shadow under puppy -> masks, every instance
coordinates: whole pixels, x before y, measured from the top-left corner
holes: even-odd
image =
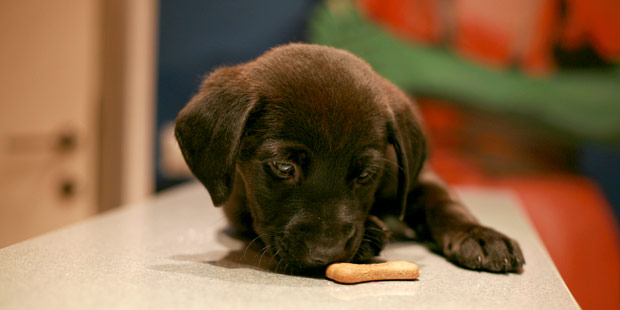
[[[290,44],[274,48],[251,62],[217,69],[204,80],[199,91],[179,114],[176,124],[176,136],[185,159],[192,172],[208,190],[215,205],[223,205],[230,224],[239,232],[260,237],[275,258],[296,273],[323,267],[334,262],[367,261],[379,253],[387,241],[389,232],[378,218],[390,215],[399,216],[422,240],[436,244],[440,252],[451,261],[466,268],[496,272],[520,272],[525,261],[517,242],[490,228],[482,226],[433,173],[425,163],[426,145],[418,114],[412,101],[395,86],[377,74],[366,62],[346,51],[318,45]]]

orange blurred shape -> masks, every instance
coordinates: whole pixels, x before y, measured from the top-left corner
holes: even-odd
[[[538,74],[548,73],[555,68],[552,58],[552,51],[553,45],[557,38],[559,11],[559,2],[551,0],[545,1],[543,0],[540,6],[532,25],[532,31],[529,32],[530,38],[524,49],[520,59],[520,63],[523,69],[529,73]]]
[[[529,42],[528,30],[534,22],[537,0],[505,0],[501,1],[491,0],[478,0],[474,1],[464,0],[454,0],[453,5],[455,24],[455,31],[454,46],[456,50],[469,58],[494,67],[502,67],[507,65],[518,58]]]
[[[567,0],[567,17],[561,35],[561,42],[563,47],[567,49],[576,49],[582,47],[587,43],[591,43],[599,55],[607,60],[616,61],[620,61],[620,1],[616,0]]]
[[[505,0],[501,1],[487,0],[454,0],[454,7],[456,22],[455,48],[461,53],[472,59],[497,67],[505,67],[510,65],[514,62],[519,63],[523,69],[531,73],[548,73],[553,69],[552,54],[552,47],[556,36],[558,15],[558,2],[554,0]]]
[[[424,117],[425,127],[431,132],[446,132],[455,131],[464,126],[464,117],[462,112],[451,107],[441,100],[425,98],[417,98],[416,100],[419,104],[418,108]]]
[[[379,21],[395,33],[407,39],[429,43],[437,43],[441,38],[441,26],[439,18],[439,2],[434,0],[359,0],[358,5],[364,12],[372,18]]]

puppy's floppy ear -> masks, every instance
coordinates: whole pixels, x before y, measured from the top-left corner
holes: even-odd
[[[242,77],[242,65],[232,67],[225,67],[218,69],[209,75],[202,84],[200,90],[180,112],[176,120],[175,134],[183,155],[191,171],[208,190],[215,205],[220,206],[226,202],[231,193],[235,174],[235,166],[241,138],[246,120],[253,105]]]
[[[393,115],[393,119],[388,124],[388,142],[392,144],[395,150],[399,167],[398,172],[398,183],[397,194],[398,200],[401,205],[401,209],[400,220],[404,218],[407,205],[407,195],[411,186],[416,180],[423,166],[427,151],[426,146],[426,141],[420,124],[413,109],[413,104],[409,98],[399,90],[391,85],[391,94],[389,100]]]

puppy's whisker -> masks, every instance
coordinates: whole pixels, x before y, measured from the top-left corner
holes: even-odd
[[[261,265],[263,257],[267,252],[270,248],[270,246],[268,245],[264,247],[261,251],[261,253],[258,264],[258,267],[261,267]]]
[[[278,273],[279,265],[280,267],[281,261],[279,260],[277,260],[277,263],[274,269],[273,268],[273,272]]]
[[[210,226],[214,225],[219,222],[220,222],[225,219],[226,219],[226,216],[223,215],[219,217],[213,221],[209,224]]]
[[[255,241],[261,238],[261,235],[260,235],[256,237],[249,242],[246,246],[244,250],[244,252],[242,256],[242,258],[246,259],[245,258],[248,250],[250,248]]]
[[[276,257],[278,261],[278,265],[277,263],[275,272],[277,273],[280,268],[280,263],[281,265],[284,261],[283,259],[279,258]],[[282,272],[285,272],[286,270],[286,266],[284,266],[284,269],[283,267]],[[280,251],[276,252],[279,253],[280,253]],[[275,256],[278,254],[273,255]]]
[[[395,166],[398,166],[398,163],[392,160],[385,158],[376,158],[377,161],[380,161],[385,162],[391,164]]]
[[[406,172],[404,168],[405,167],[400,166],[398,163],[388,159],[384,158],[378,158],[379,161],[382,161],[398,168],[398,170],[405,172]]]

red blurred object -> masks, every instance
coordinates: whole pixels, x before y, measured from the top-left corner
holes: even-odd
[[[600,57],[612,61],[620,61],[620,0],[566,0],[566,16],[561,16],[560,0],[479,0],[475,1],[463,0],[446,1],[436,0],[358,0],[358,6],[371,18],[382,24],[401,37],[418,42],[437,43],[442,41],[451,42],[455,50],[461,54],[480,63],[499,68],[507,67],[515,63],[520,65],[525,71],[536,74],[551,72],[554,67],[552,52],[554,44],[558,43],[566,50],[577,50],[590,43]]]
[[[459,135],[467,124],[463,112],[444,104],[434,101],[422,100],[421,109],[432,144],[431,155],[431,163],[437,173],[449,183],[455,185],[471,185],[507,189],[517,194],[568,287],[581,307],[585,309],[620,309],[620,244],[618,227],[611,209],[598,187],[587,179],[571,173],[556,172],[498,175],[493,176],[485,172],[484,168],[476,161],[462,151],[462,139]]]
[[[478,62],[496,67],[502,67],[520,58],[522,53],[528,49],[530,36],[527,31],[535,21],[536,11],[532,4],[539,0],[520,0],[508,1],[482,0],[472,1],[454,0],[453,7],[455,29],[453,47],[460,53],[471,59],[477,60]]]
[[[577,49],[588,43],[592,44],[597,52],[604,58],[614,61],[620,61],[620,1],[614,0],[567,0],[567,17],[563,28],[561,42],[566,49]]]
[[[442,26],[439,19],[439,3],[435,0],[359,0],[359,4],[362,9],[374,19],[380,21],[392,31],[404,37],[418,41],[430,43],[438,43],[441,37]]]

